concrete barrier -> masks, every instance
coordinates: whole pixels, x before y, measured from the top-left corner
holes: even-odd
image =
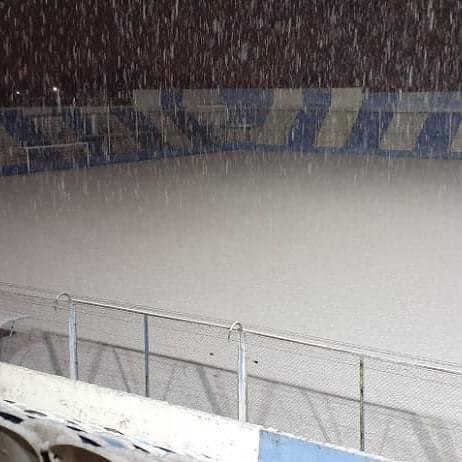
[[[75,419],[104,427],[109,427],[134,438],[153,442],[157,445],[179,454],[185,454],[202,460],[206,458],[219,461],[257,460],[259,444],[259,429],[250,425],[242,425],[236,421],[198,412],[129,394],[103,388],[92,385],[5,364],[0,364],[0,397],[17,402],[41,411],[54,414],[71,420]]]
[[[36,455],[60,446],[64,452],[65,447],[90,451],[109,460],[136,460],[132,458],[125,459],[128,450],[144,444],[144,453],[152,448],[198,461],[294,462],[301,461],[363,462],[385,460],[380,458],[326,445],[322,445],[233,420],[204,413],[137,396],[38,372],[12,365],[0,363],[0,398],[9,402],[0,403],[0,434],[4,431],[17,436],[16,440],[23,443],[21,447]],[[69,434],[69,429],[86,436],[76,444],[74,434]],[[49,436],[58,434],[61,423],[61,438]],[[17,424],[22,424],[21,430],[14,430]],[[13,451],[10,437],[8,447]]]

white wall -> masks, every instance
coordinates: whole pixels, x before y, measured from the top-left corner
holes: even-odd
[[[52,413],[70,419],[75,419],[115,429],[129,436],[141,438],[172,450],[180,454],[190,455],[200,460],[229,461],[257,461],[259,446],[259,428],[251,425],[244,425],[236,421],[170,405],[166,403],[95,386],[81,382],[75,382],[65,378],[45,374],[16,366],[0,363],[0,398],[18,402],[47,413]]]

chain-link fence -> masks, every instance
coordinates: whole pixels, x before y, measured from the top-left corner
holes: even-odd
[[[62,376],[76,376],[83,381],[142,395],[209,412],[271,427],[323,442],[361,449],[398,460],[462,460],[462,367],[381,353],[326,341],[248,328],[239,324],[205,319],[190,319],[182,315],[147,308],[54,294],[0,283],[0,311],[3,324],[0,345],[1,360],[7,362]]]

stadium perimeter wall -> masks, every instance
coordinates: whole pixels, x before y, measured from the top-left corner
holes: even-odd
[[[462,156],[462,92],[432,93],[374,93],[355,88],[323,89],[162,90],[136,90],[133,94],[133,104],[129,106],[93,107],[16,108],[0,110],[0,173],[7,174],[152,159],[162,157],[197,154],[233,150],[283,150],[321,154],[378,155],[391,157],[431,158],[460,160]],[[70,151],[55,145],[83,143]]]
[[[317,460],[328,462],[372,462],[384,459],[332,446],[322,445],[233,420],[204,413],[137,396],[38,372],[0,362],[0,399],[9,401],[6,405],[19,403],[33,411],[34,419],[50,415],[71,421],[85,422],[94,426],[97,438],[98,428],[111,429],[112,437],[105,439],[107,449],[127,448],[127,441],[143,441],[153,447],[162,448],[173,453],[191,457],[191,460],[282,462],[288,461]],[[14,419],[14,410],[8,413],[0,412],[0,434],[5,428],[24,437],[20,429],[16,430],[10,423],[20,424],[23,417]],[[40,438],[36,433],[29,441],[32,446],[40,445]],[[92,438],[92,434],[86,431],[86,438]],[[63,424],[63,433],[70,427]],[[120,438],[117,434],[125,436]]]

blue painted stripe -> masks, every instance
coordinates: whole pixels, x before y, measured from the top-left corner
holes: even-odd
[[[316,135],[320,129],[329,111],[328,106],[324,107],[320,107],[317,109],[313,109],[302,112],[298,115],[290,136],[290,146],[297,148],[295,149],[309,150],[313,148],[315,141]]]
[[[192,140],[193,145],[193,149],[197,149],[205,145],[210,144],[207,138],[207,133],[206,128],[201,126],[198,122],[190,113],[186,112],[183,102],[183,91],[175,89],[176,90],[163,90],[161,93],[161,106],[166,115],[176,126],[176,127]]]
[[[346,144],[347,149],[361,152],[367,150],[374,150],[379,149],[382,136],[387,129],[393,117],[393,112],[383,110],[382,108],[392,107],[395,103],[398,94],[382,93],[372,93],[366,95],[363,101],[356,121],[352,128],[350,135]]]
[[[291,437],[266,431],[260,431],[260,439],[259,462],[373,462],[379,460],[370,456],[339,449],[305,441]]]
[[[416,150],[419,152],[431,154],[447,151],[449,146],[449,139],[450,135],[449,131],[450,121],[450,114],[446,113],[431,113],[428,117],[417,139]]]
[[[330,107],[332,99],[331,91],[328,89],[307,89],[303,91],[303,102],[306,109],[309,110],[320,108],[328,109]]]
[[[376,149],[379,147],[380,125],[381,118],[379,112],[366,111],[360,110],[349,137],[345,146],[349,149],[356,149],[361,151],[369,149]]]
[[[368,93],[364,99],[362,109],[366,111],[368,110],[377,111],[392,111],[394,108],[399,97],[399,93],[389,93],[378,92],[374,93]]]
[[[30,118],[23,117],[21,110],[6,110],[3,114],[2,123],[11,136],[19,143],[21,143],[25,145],[34,146],[43,144],[40,136],[35,133]]]
[[[121,122],[131,130],[134,136],[136,136],[136,129],[138,125],[138,140],[143,150],[154,152],[160,150],[162,145],[162,139],[160,131],[146,118],[142,112],[136,113],[135,109],[131,107],[125,107],[119,108],[114,106],[111,110],[111,114],[116,116]]]

